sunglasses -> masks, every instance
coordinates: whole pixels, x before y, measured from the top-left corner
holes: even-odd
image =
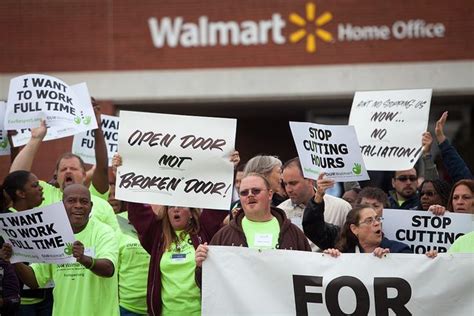
[[[408,180],[412,182],[413,182],[417,181],[417,177],[412,175],[413,176],[409,176],[404,175],[400,176],[396,178],[395,179],[402,182],[406,182]]]
[[[429,197],[432,197],[437,194],[436,192],[432,191],[421,191],[420,194],[420,196],[424,196],[425,195]]]
[[[255,188],[251,188],[249,189],[243,190],[239,192],[239,195],[245,197],[251,194],[255,196],[259,195],[265,189]]]

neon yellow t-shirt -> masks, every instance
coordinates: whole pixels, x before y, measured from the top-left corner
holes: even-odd
[[[201,315],[201,302],[200,291],[195,282],[195,250],[192,244],[187,240],[190,240],[188,233],[178,245],[172,244],[170,250],[164,252],[160,262],[161,278],[162,312],[161,316],[172,315]],[[177,235],[180,235],[181,231],[176,231]]]
[[[128,222],[128,212],[117,214],[121,230],[119,236],[119,259],[118,263],[119,305],[128,310],[134,313],[147,315],[147,305],[146,300],[148,271],[150,256],[143,248],[140,243],[136,232],[133,228]],[[127,223],[130,227],[122,229]]]
[[[278,237],[280,232],[280,228],[278,220],[274,216],[270,221],[264,222],[255,222],[251,221],[244,216],[242,220],[242,226],[249,248],[266,249],[275,249],[278,242]]]
[[[84,244],[85,254],[97,258],[110,260],[114,264],[115,270],[114,276],[108,278],[100,277],[95,274],[78,263],[60,264],[47,264],[35,263],[31,265],[35,274],[38,283],[40,287],[45,285],[49,280],[53,280],[55,284],[53,292],[54,303],[53,308],[53,315],[61,316],[66,315],[75,315],[79,316],[94,315],[119,315],[117,271],[118,251],[118,245],[115,238],[115,234],[110,227],[94,219],[90,219],[85,229],[79,233],[74,235],[76,239],[80,241]]]
[[[106,191],[106,192],[102,194],[103,193],[98,192],[94,185],[91,183],[89,187],[89,190],[91,194],[100,198],[104,200],[104,201],[108,201],[108,200],[110,193],[110,189]]]
[[[109,225],[114,231],[118,231],[119,227],[117,221],[117,219],[113,210],[108,201],[98,196],[94,195],[94,191],[97,192],[95,188],[94,189],[92,184],[89,188],[91,195],[91,200],[93,203],[92,211],[90,216],[96,218],[103,223]],[[49,184],[43,181],[39,181],[41,186],[43,189],[43,195],[44,199],[40,207],[48,205],[62,201],[63,193],[60,189]]]
[[[474,253],[474,231],[471,232],[460,237],[456,239],[454,243],[451,246],[448,251],[448,253]]]

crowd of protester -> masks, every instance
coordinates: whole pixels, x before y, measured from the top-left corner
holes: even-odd
[[[40,180],[30,171],[36,154],[47,131],[45,124],[33,130],[30,141],[16,156],[11,166],[11,173],[2,181],[1,212],[19,212],[62,201],[76,239],[72,251],[76,263],[67,265],[34,263],[8,263],[14,251],[9,243],[2,240],[0,265],[2,269],[0,308],[0,315],[200,315],[202,265],[208,256],[208,245],[220,245],[267,249],[284,249],[296,251],[319,251],[336,257],[344,253],[371,253],[381,258],[388,253],[412,253],[406,244],[385,238],[382,227],[384,208],[427,211],[441,217],[447,212],[474,213],[474,181],[470,169],[444,134],[447,112],[436,123],[435,136],[449,179],[440,179],[431,155],[433,137],[427,132],[421,136],[423,169],[399,170],[391,173],[392,191],[386,192],[377,187],[363,187],[358,183],[348,184],[342,198],[332,196],[326,193],[336,183],[322,172],[317,181],[304,177],[299,159],[294,158],[284,163],[273,155],[257,155],[242,165],[237,151],[229,157],[235,168],[234,200],[227,210],[204,210],[176,205],[152,205],[120,201],[115,198],[114,179],[109,179],[105,144],[100,126],[95,134],[96,166],[88,175],[81,157],[68,153],[61,156],[54,171],[55,176],[53,184]],[[458,238],[449,252],[474,252],[474,231]],[[114,169],[122,164],[122,157],[115,155]],[[429,251],[427,255],[434,258],[437,251]],[[96,105],[96,114],[101,113]]]

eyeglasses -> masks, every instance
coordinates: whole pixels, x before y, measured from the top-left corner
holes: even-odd
[[[420,194],[420,196],[424,196],[425,195],[429,197],[432,197],[437,194],[436,192],[432,191],[421,191]]]
[[[410,176],[403,175],[401,176],[400,176],[396,178],[395,179],[402,182],[406,182],[408,180],[412,182],[413,182],[417,181],[417,177],[412,175]]]
[[[255,196],[259,195],[265,189],[255,188],[252,188],[248,189],[240,191],[239,195],[245,197],[251,194]]]
[[[384,220],[383,219],[382,217],[370,217],[360,222],[359,221],[359,225],[364,224],[368,225],[372,225],[376,223],[380,223]]]

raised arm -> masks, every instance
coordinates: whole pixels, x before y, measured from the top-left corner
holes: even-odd
[[[161,220],[158,220],[150,205],[129,202],[127,203],[128,215],[129,220],[137,231],[140,242],[143,247],[148,253],[152,253],[153,244],[154,240],[157,236],[161,237],[162,233],[162,225]]]
[[[448,114],[446,110],[442,115],[440,119],[436,122],[435,131],[437,140],[444,164],[453,182],[463,179],[473,179],[473,175],[463,159],[462,158],[446,137],[444,133],[444,127],[447,120]]]
[[[336,239],[339,232],[339,227],[325,222],[324,217],[324,210],[325,206],[324,199],[325,191],[334,185],[334,180],[324,178],[324,173],[321,173],[317,181],[317,189],[314,198],[310,200],[305,209],[302,222],[303,230],[306,236],[316,245],[323,250],[329,248],[334,248]]]
[[[7,139],[10,145],[10,154],[11,164],[14,161],[20,150],[20,148],[18,147],[14,147],[13,144],[12,136],[13,136],[18,132],[15,130],[11,130],[7,132]]]
[[[25,146],[17,155],[12,164],[10,169],[10,173],[14,171],[21,170],[25,170],[30,171],[32,167],[33,162],[37,152],[47,132],[46,121],[42,120],[39,127],[31,129],[31,138]]]
[[[434,180],[439,178],[439,177],[436,166],[433,161],[431,153],[431,149],[433,141],[433,138],[430,132],[424,132],[422,136],[422,157],[424,172],[424,178],[427,180]]]
[[[98,192],[102,194],[106,193],[109,189],[108,170],[108,158],[106,145],[104,135],[101,126],[101,116],[100,107],[97,101],[93,98],[91,98],[98,126],[99,127],[95,130],[94,139],[94,143],[96,162],[95,169],[92,175],[92,183],[95,188]]]

